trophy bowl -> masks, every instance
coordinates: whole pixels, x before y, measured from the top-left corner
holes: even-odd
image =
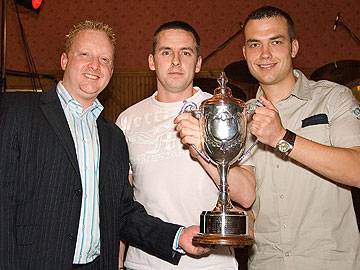
[[[230,199],[228,191],[227,177],[230,166],[239,160],[243,154],[246,138],[246,106],[243,101],[232,97],[230,89],[226,86],[227,80],[225,73],[223,72],[218,80],[220,86],[216,88],[213,97],[203,101],[199,109],[201,132],[202,138],[203,150],[211,162],[217,166],[220,178],[219,195],[215,208],[211,211],[203,211],[200,216],[200,233],[193,238],[193,243],[197,245],[215,245],[244,246],[254,244],[254,239],[250,237],[248,228],[249,224],[247,213],[241,209],[234,207]]]

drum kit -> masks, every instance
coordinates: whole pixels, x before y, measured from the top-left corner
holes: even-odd
[[[325,65],[316,70],[311,74],[310,79],[317,81],[318,80],[327,80],[335,82],[346,86],[352,89],[354,95],[360,102],[360,61],[356,60],[343,60],[339,61],[336,61]]]
[[[233,96],[242,100],[246,100],[254,98],[258,87],[258,83],[256,79],[252,76],[248,68],[247,64],[245,60],[241,60],[230,64],[225,67],[224,71],[229,81],[227,85],[232,91]],[[204,91],[208,92],[212,94],[214,89],[218,86],[217,78],[206,78],[194,77],[194,85],[200,87]]]

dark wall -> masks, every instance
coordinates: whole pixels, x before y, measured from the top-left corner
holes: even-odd
[[[100,20],[112,25],[117,35],[117,46],[115,67],[117,71],[147,70],[147,57],[151,47],[151,37],[153,32],[159,24],[171,20],[178,19],[187,21],[197,29],[202,39],[203,48],[202,53],[204,57],[233,34],[238,31],[247,14],[252,10],[267,3],[283,8],[291,14],[295,22],[300,42],[300,52],[295,62],[296,66],[310,71],[330,62],[346,59],[360,60],[360,47],[342,27],[333,32],[333,26],[337,13],[341,12],[343,19],[357,35],[360,35],[360,0],[312,0],[294,1],[284,0],[262,1],[254,0],[250,1],[240,0],[235,1],[191,0],[176,1],[168,0],[124,0],[100,1],[86,0],[82,1],[66,0],[57,1],[53,0],[46,0],[43,5],[38,15],[20,7],[20,14],[31,50],[39,72],[52,72],[60,70],[59,61],[63,46],[64,37],[73,24],[86,19]],[[24,52],[21,40],[13,2],[9,0],[8,4],[7,69],[27,70]],[[243,39],[241,35],[233,41],[229,46],[210,59],[203,68],[205,70],[220,69],[233,62],[243,59],[241,49]]]

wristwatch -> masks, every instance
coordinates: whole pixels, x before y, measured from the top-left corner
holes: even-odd
[[[283,138],[278,142],[276,146],[276,150],[286,155],[289,155],[292,150],[293,149],[296,137],[296,134],[293,132],[287,129],[286,128],[286,132]]]

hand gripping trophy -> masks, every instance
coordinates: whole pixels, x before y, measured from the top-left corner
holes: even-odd
[[[220,86],[216,88],[213,97],[203,101],[198,110],[190,109],[200,121],[202,137],[203,152],[199,152],[205,159],[209,160],[217,166],[220,177],[219,195],[215,208],[211,211],[202,211],[200,218],[200,233],[192,239],[194,244],[213,245],[244,246],[253,244],[254,240],[248,235],[248,217],[245,211],[235,208],[232,204],[229,197],[228,190],[227,177],[230,166],[244,157],[244,148],[246,139],[247,115],[247,109],[246,105],[242,100],[232,97],[231,90],[226,85],[227,79],[223,71],[218,80]],[[189,111],[189,107],[184,109]]]

